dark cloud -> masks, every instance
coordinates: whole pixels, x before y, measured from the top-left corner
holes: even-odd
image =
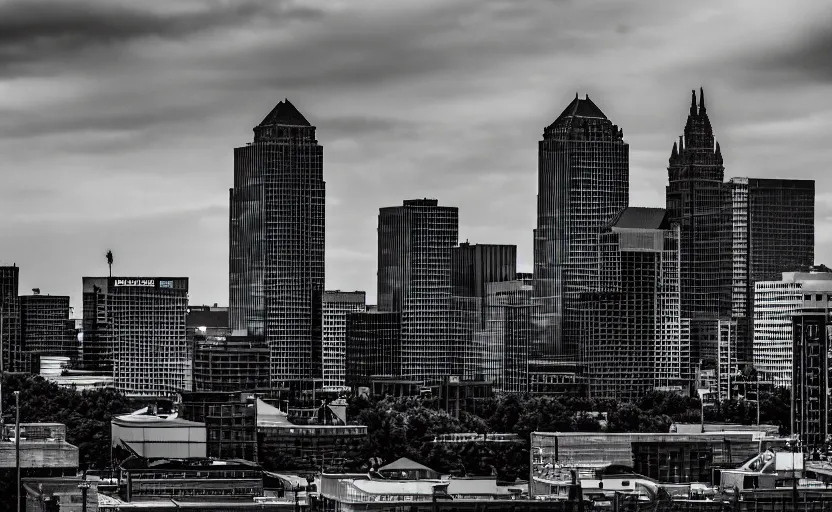
[[[142,2],[143,10],[135,3],[121,5],[115,2],[83,0],[71,2],[52,2],[44,0],[18,0],[0,4],[0,73],[5,67],[8,72],[14,64],[25,64],[26,69],[41,61],[53,62],[90,49],[117,49],[123,44],[145,38],[158,38],[172,40],[182,40],[198,33],[219,29],[243,26],[252,21],[263,18],[280,22],[295,20],[305,21],[318,19],[323,16],[323,11],[306,7],[298,7],[286,1],[260,2],[241,0],[230,2],[208,2],[196,9],[184,12],[155,12],[146,8],[153,2]]]
[[[796,82],[804,81],[827,83],[832,82],[832,24],[832,16],[828,16],[823,29],[813,29],[801,33],[796,41],[786,43],[778,48],[766,52],[758,58],[749,60],[750,67],[758,74],[758,79],[765,80],[769,83],[785,81]]]

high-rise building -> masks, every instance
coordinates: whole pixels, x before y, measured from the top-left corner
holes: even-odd
[[[599,252],[601,274],[597,291],[584,293],[581,297],[582,322],[580,326],[583,334],[582,358],[591,397],[601,399],[632,400],[655,388],[683,390],[690,385],[689,343],[680,313],[679,299],[679,226],[669,224],[665,209],[628,207],[599,237]]]
[[[307,387],[313,378],[321,374],[322,346],[322,295],[324,290],[325,214],[325,183],[323,179],[323,149],[315,137],[315,129],[289,101],[279,102],[254,130],[254,141],[234,150],[234,186],[230,192],[230,325],[232,332],[264,337],[270,351],[270,376],[276,387],[282,389]]]
[[[83,294],[93,296],[99,307],[84,310],[84,323],[93,324],[103,310],[104,322],[98,322],[98,334],[112,343],[110,348],[102,351],[100,346],[93,346],[94,351],[89,359],[94,362],[103,353],[112,355],[114,388],[128,396],[159,397],[171,397],[179,391],[192,389],[186,321],[188,305],[188,277],[83,277]],[[84,361],[89,360],[84,352]]]
[[[746,360],[752,351],[753,329],[754,282],[762,281],[777,281],[783,272],[806,270],[814,264],[814,206],[815,184],[812,180],[733,178],[728,182],[731,192],[733,225],[732,317],[736,319],[741,332],[739,348]]]
[[[13,266],[0,266],[0,349],[2,361],[2,371],[19,371],[23,369],[20,324],[20,305],[18,297],[19,281],[19,267]]]
[[[24,352],[34,360],[41,356],[57,356],[77,358],[76,343],[74,337],[74,333],[69,324],[70,296],[59,296],[36,294],[20,296],[21,335]]]
[[[829,321],[828,306],[824,302],[818,310],[807,309],[797,313],[792,317],[793,347],[794,360],[792,372],[791,412],[792,434],[796,434],[802,442],[804,447],[808,451],[815,449],[825,449],[830,433],[830,394]]]
[[[401,370],[403,379],[420,382],[439,382],[449,375],[458,374],[462,361],[462,351],[453,334],[450,321],[451,281],[451,254],[458,241],[458,208],[439,206],[436,199],[405,200],[402,206],[381,208],[379,215],[378,240],[378,309],[383,312],[401,312]]]
[[[362,291],[346,292],[336,291],[325,291],[323,297],[323,386],[325,390],[338,390],[345,387],[345,362],[347,313],[352,312],[358,312],[366,310],[366,293]]]
[[[729,318],[731,313],[731,201],[729,188],[724,181],[723,160],[719,145],[715,140],[705,104],[704,93],[700,91],[699,106],[693,90],[691,103],[684,134],[673,146],[668,167],[668,184],[666,190],[666,205],[670,222],[680,225],[681,297],[682,317],[691,319],[692,325],[702,326],[704,321],[707,328],[692,328],[693,361],[703,360],[702,347],[707,341],[699,338],[697,333],[702,332],[711,336],[720,318]]]
[[[770,382],[777,387],[791,387],[793,380],[794,338],[792,317],[802,311],[822,309],[828,313],[830,309],[828,301],[832,298],[832,273],[820,272],[783,272],[782,279],[775,281],[757,281],[754,285],[753,363],[763,381]]]
[[[540,306],[539,326],[541,331],[538,343],[533,348],[533,359],[575,362],[579,354],[578,310],[575,304],[581,294],[595,289],[599,274],[598,235],[629,202],[629,146],[623,139],[623,134],[589,98],[581,99],[577,96],[546,130],[539,144],[538,192],[537,201],[537,227],[534,233],[534,264],[535,296]]]
[[[373,377],[388,378],[398,378],[401,374],[401,333],[400,312],[383,312],[370,305],[366,311],[350,312],[346,315],[345,364],[345,384],[353,388],[371,386]]]
[[[486,283],[486,329],[480,339],[479,350],[480,354],[478,371],[475,376],[477,380],[484,380],[493,384],[494,389],[509,393],[527,393],[529,389],[529,374],[528,370],[530,350],[536,335],[535,319],[538,307],[533,301],[533,281],[527,276],[517,275],[515,280]]]

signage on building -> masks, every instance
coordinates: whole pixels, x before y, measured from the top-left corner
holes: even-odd
[[[151,279],[116,279],[114,283],[114,287],[155,287],[155,280]]]
[[[159,283],[159,288],[173,288],[173,281],[171,280],[160,280]]]
[[[459,384],[460,382],[460,377],[458,376],[449,376],[448,381],[451,384]]]

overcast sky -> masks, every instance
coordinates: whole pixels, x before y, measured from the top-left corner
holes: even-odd
[[[316,127],[324,148],[327,191],[327,289],[367,290],[368,301],[375,301],[377,208],[398,205],[404,198],[431,197],[460,208],[460,239],[478,243],[516,243],[520,269],[530,271],[535,213],[537,145],[543,131],[578,92],[589,95],[611,120],[621,126],[630,145],[631,205],[663,206],[667,160],[673,143],[682,131],[692,89],[704,86],[710,116],[725,159],[726,176],[816,179],[816,261],[832,264],[832,1],[803,1],[451,0],[190,1],[82,0],[60,2],[0,1],[0,262],[21,266],[21,294],[39,286],[43,293],[71,295],[79,316],[81,275],[106,275],[106,249],[115,252],[114,274],[190,276],[191,303],[228,303],[228,190],[232,183],[232,149],[251,140],[253,128],[277,102],[287,96]]]

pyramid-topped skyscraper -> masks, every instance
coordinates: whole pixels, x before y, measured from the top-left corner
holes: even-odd
[[[539,338],[532,350],[533,365],[538,369],[530,368],[531,388],[533,392],[549,392],[541,382],[552,380],[545,375],[555,372],[550,362],[568,363],[578,362],[580,355],[576,302],[581,293],[593,291],[599,278],[598,235],[629,203],[629,146],[623,139],[623,133],[587,95],[583,100],[577,96],[544,132],[539,148],[537,212],[537,228],[534,233],[534,278],[535,298],[542,312],[538,320]]]
[[[311,380],[320,377],[322,350],[322,297],[324,285],[325,217],[325,183],[323,179],[323,149],[316,139],[315,129],[294,105],[285,98],[254,129],[254,141],[234,150],[234,185],[230,192],[230,293],[229,322],[234,334],[263,338],[270,351],[270,376],[273,387],[295,391],[312,385]]]

